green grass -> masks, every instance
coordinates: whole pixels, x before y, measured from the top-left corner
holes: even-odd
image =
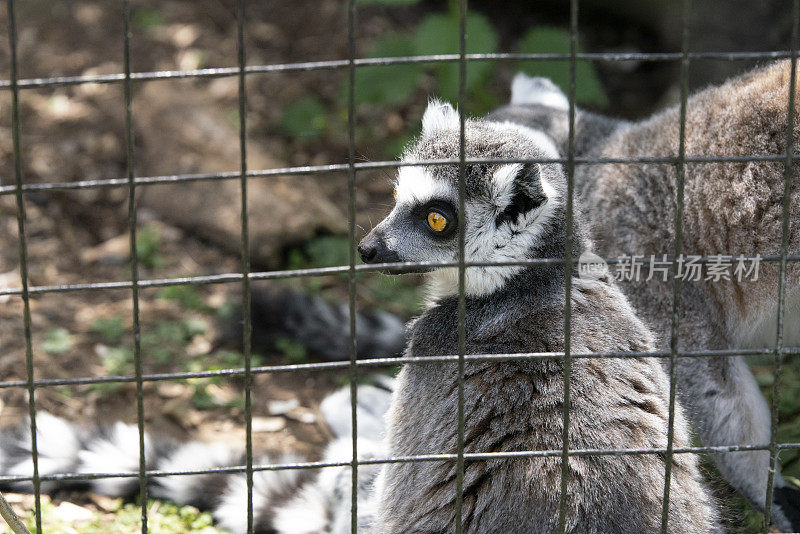
[[[53,354],[59,354],[68,351],[72,346],[72,340],[68,331],[63,328],[56,328],[48,331],[41,345],[43,351]]]
[[[77,532],[84,534],[133,534],[141,531],[141,506],[133,503],[123,503],[121,499],[115,500],[116,508],[109,512],[91,511],[91,517],[77,521],[66,521],[60,518],[56,505],[45,497],[42,502],[42,530],[49,534],[73,534]],[[150,499],[148,503],[148,531],[166,534],[191,533],[212,534],[221,534],[227,531],[214,527],[211,514],[190,506],[179,506]],[[38,532],[36,528],[34,514],[32,510],[20,517],[32,533]],[[0,526],[0,533],[8,532]]]

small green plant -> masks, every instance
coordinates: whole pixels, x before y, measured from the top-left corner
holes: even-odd
[[[415,93],[419,76],[425,70],[422,65],[415,63],[404,64],[365,66],[359,67],[356,71],[354,100],[357,105],[369,104],[391,106],[398,106],[408,101]],[[417,51],[409,36],[398,33],[391,33],[384,36],[374,43],[368,54],[369,58],[413,56]],[[346,102],[348,85],[343,83],[339,92],[340,103]]]
[[[429,15],[418,28],[414,37],[414,46],[418,54],[459,54],[460,44],[460,21],[456,11],[452,10],[446,14]],[[499,39],[491,23],[485,16],[471,12],[466,19],[466,53],[489,53],[496,52]],[[456,102],[459,94],[460,66],[456,61],[436,64],[435,70],[439,86],[439,96],[452,102]],[[468,93],[474,92],[490,78],[494,68],[494,62],[478,62],[470,61],[467,66],[465,85]],[[485,110],[470,110],[476,114]]]
[[[371,4],[387,6],[407,6],[415,4],[421,0],[356,0],[356,5],[369,5]]]
[[[141,6],[135,9],[132,16],[132,22],[134,27],[148,34],[153,34],[158,28],[164,24],[164,17],[159,11],[153,8]]]
[[[328,121],[325,106],[317,97],[307,97],[289,104],[284,110],[281,125],[285,133],[292,138],[298,138],[304,140],[313,140],[320,137],[327,129]]]
[[[278,338],[275,342],[276,349],[281,352],[285,360],[292,364],[299,364],[308,362],[308,356],[306,348],[298,342],[287,338]]]
[[[336,236],[322,236],[314,238],[307,242],[301,247],[292,249],[288,252],[287,259],[287,264],[290,269],[298,269],[340,266],[349,264],[349,240],[344,236],[334,235]]]
[[[109,376],[126,375],[132,371],[134,362],[134,353],[131,348],[121,347],[112,347],[101,354],[101,360]]]
[[[126,332],[123,320],[119,317],[101,317],[94,321],[89,329],[100,337],[101,342],[107,345],[115,345],[119,344]]]
[[[72,340],[68,331],[63,328],[56,328],[48,331],[41,345],[43,351],[53,354],[59,354],[68,351],[72,346]]]
[[[146,226],[137,231],[136,244],[137,255],[140,264],[148,268],[158,268],[164,264],[164,258],[159,252],[162,245],[162,238],[160,230],[154,226]]]
[[[87,509],[90,513],[86,519],[76,521],[59,518],[55,506],[49,498],[43,497],[41,505],[43,531],[54,534],[69,534],[77,532],[84,534],[132,534],[141,531],[141,505],[137,503],[123,503],[121,498],[114,501],[115,508],[106,513]],[[191,506],[179,506],[148,499],[148,526],[151,531],[166,534],[185,534],[189,533],[212,534],[220,534],[224,531],[213,527],[213,519],[210,513],[201,511]],[[37,532],[34,512],[31,510],[22,517],[31,532]]]
[[[200,382],[198,383],[193,383],[193,388],[191,402],[194,407],[200,410],[209,410],[218,407],[218,404],[213,397],[208,391],[208,382]]]
[[[107,376],[122,376],[129,375],[133,372],[134,364],[134,352],[132,348],[124,346],[118,346],[109,348],[100,355],[101,361],[106,371]],[[103,382],[99,383],[91,384],[90,389],[102,396],[110,395],[122,388],[123,384],[118,382]]]
[[[570,36],[568,32],[560,28],[546,27],[538,27],[529,31],[520,41],[519,50],[523,53],[547,53],[568,54],[570,50]],[[575,94],[577,103],[599,107],[607,106],[608,100],[599,77],[593,64],[586,61],[577,61],[575,65],[575,75],[576,79]],[[569,87],[570,73],[569,61],[524,61],[518,66],[529,75],[547,77],[567,93]]]
[[[172,300],[177,302],[183,310],[192,311],[208,311],[208,307],[205,304],[202,297],[196,288],[188,285],[182,286],[171,286],[163,288],[158,294],[157,298],[164,300]]]
[[[376,303],[389,311],[408,317],[422,312],[423,303],[419,289],[407,277],[378,275],[370,277],[364,284],[369,288]]]

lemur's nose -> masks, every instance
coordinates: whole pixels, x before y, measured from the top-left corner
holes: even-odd
[[[374,260],[377,254],[377,248],[369,245],[364,245],[363,243],[358,245],[357,250],[361,258],[364,263],[369,263]]]

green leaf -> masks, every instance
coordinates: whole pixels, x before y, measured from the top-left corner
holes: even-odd
[[[458,53],[460,48],[460,26],[458,18],[448,15],[440,14],[428,16],[417,29],[414,39],[414,44],[417,54],[451,54]],[[466,53],[491,53],[497,51],[498,37],[490,21],[482,15],[473,12],[466,17]],[[459,64],[455,62],[437,64],[436,70],[441,98],[453,101],[457,100],[459,85]],[[494,68],[493,62],[478,62],[470,61],[467,66],[466,87],[468,91],[473,90],[489,78]]]
[[[328,122],[325,107],[319,99],[315,97],[307,97],[289,104],[285,109],[282,116],[281,125],[285,133],[291,137],[308,140],[318,138],[326,131]]]
[[[116,345],[120,342],[126,331],[123,321],[120,317],[102,317],[94,321],[90,327],[91,330],[98,335],[103,343],[109,345]]]
[[[109,375],[125,375],[133,369],[134,357],[133,350],[129,348],[120,346],[121,347],[111,347],[108,351],[101,355],[101,360]]]
[[[135,9],[132,18],[133,26],[148,34],[153,34],[158,27],[164,25],[164,17],[159,11],[153,8],[145,7],[140,7]]]
[[[156,268],[163,265],[164,259],[159,252],[162,244],[161,230],[154,226],[146,226],[137,232],[136,241],[136,246],[139,263],[148,268]]]
[[[45,351],[52,354],[57,354],[65,352],[71,348],[72,342],[68,331],[63,328],[56,328],[47,332],[45,339],[41,344],[41,348]]]
[[[306,363],[308,360],[308,355],[305,347],[298,342],[287,338],[278,338],[275,342],[275,348],[282,353],[285,359],[292,364],[297,364]]]
[[[320,267],[328,267],[345,265],[349,264],[349,242],[347,238],[342,236],[322,236],[314,239],[308,242],[305,248],[306,254],[308,258],[308,265],[315,268]]]
[[[394,64],[390,65],[360,66],[356,69],[355,92],[354,96],[356,104],[378,104],[391,106],[401,104],[409,100],[416,89],[419,76],[424,68],[418,64]],[[409,37],[398,33],[386,34],[374,44],[368,55],[373,58],[382,57],[399,57],[416,55],[414,44]],[[340,98],[346,99],[347,91],[347,82],[342,87]]]
[[[186,310],[201,311],[206,311],[207,309],[203,300],[197,289],[191,286],[169,286],[159,291],[157,298],[164,300],[173,300],[178,302],[182,309]]]
[[[545,27],[538,27],[528,32],[521,40],[519,44],[519,51],[523,53],[545,53],[568,54],[570,50],[570,37],[568,32],[559,28]],[[586,61],[577,61],[575,66],[576,86],[576,103],[604,107],[608,105],[608,100],[594,65]],[[555,60],[541,61],[532,60],[519,62],[519,69],[531,75],[549,78],[567,94],[570,76],[568,60],[560,61]]]
[[[372,5],[395,6],[408,6],[413,5],[419,3],[420,0],[356,0],[356,5]]]

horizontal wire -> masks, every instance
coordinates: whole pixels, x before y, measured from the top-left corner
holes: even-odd
[[[128,178],[110,178],[61,182],[33,183],[22,185],[22,192],[40,192],[89,189],[128,186]],[[241,171],[224,171],[215,173],[191,173],[142,177],[134,178],[135,186],[231,180],[241,178]],[[345,172],[349,170],[349,164],[341,163],[277,168],[246,171],[246,178],[253,178]],[[683,160],[688,163],[705,164],[722,163],[785,162],[786,155],[757,155],[699,156],[688,156]],[[616,158],[575,158],[574,163],[579,165],[630,164],[658,164],[673,165],[678,162],[678,157],[666,156],[662,157]],[[394,168],[459,164],[459,159],[436,159],[419,161],[392,161],[360,162],[354,164],[355,170],[372,170]],[[466,158],[466,164],[505,164],[518,163],[567,164],[568,158],[515,159],[503,158]],[[0,186],[0,195],[16,194],[17,189],[15,185]],[[800,155],[792,155],[792,161],[800,160]]]
[[[347,369],[351,364],[349,360],[342,361],[271,365],[252,367],[252,375],[259,374]],[[246,373],[242,367],[204,371],[143,374],[142,381],[146,382],[221,377],[242,377]],[[393,366],[404,364],[452,363],[458,361],[457,354],[425,357],[409,357],[362,359],[356,362],[355,366],[367,368]],[[465,354],[465,361],[476,362],[496,362],[553,359],[564,358],[564,352],[536,352],[531,353],[477,354]],[[130,383],[137,379],[133,376],[107,376],[99,377],[40,379],[33,382],[37,388],[70,385],[87,385],[101,383]],[[775,354],[775,349],[710,349],[704,350],[678,352],[677,357],[684,358],[746,356],[770,356]],[[668,351],[652,351],[650,352],[612,352],[572,353],[571,357],[581,359],[616,358],[667,358],[672,353]],[[21,380],[0,382],[0,389],[26,386],[29,381]],[[800,347],[784,347],[781,352],[788,355],[800,355]]]
[[[464,452],[464,460],[481,461],[501,459],[546,458],[561,456],[563,450],[555,450],[501,451],[472,453]],[[352,460],[340,461],[297,462],[291,463],[252,465],[252,471],[272,471],[306,469],[316,469],[336,467],[351,467]],[[396,463],[408,463],[456,460],[457,454],[429,454],[383,458],[358,459],[358,465],[378,465]],[[83,481],[113,478],[138,478],[139,472],[123,472],[101,473],[71,473],[40,475],[41,481]],[[673,449],[674,454],[730,453],[766,450],[770,447],[768,443],[761,445],[733,445],[686,447]],[[641,448],[637,449],[570,449],[568,456],[617,456],[654,454],[661,455],[666,452],[666,448]],[[246,472],[246,466],[239,465],[206,469],[173,471],[149,470],[145,472],[145,477],[187,476],[215,474],[232,474]],[[27,482],[33,478],[22,475],[0,476],[0,484]],[[776,444],[780,450],[800,449],[800,442],[789,442]]]
[[[138,280],[135,285],[140,288],[147,288],[189,285],[203,285],[238,282],[243,280],[242,273],[227,273],[223,274]],[[249,280],[269,280],[346,274],[351,268],[347,265],[329,267],[268,271],[257,271],[248,273]],[[131,289],[134,284],[130,281],[111,281],[41,286],[30,286],[27,291],[32,294],[58,293],[91,290],[114,290]],[[356,265],[355,270],[361,272],[378,272],[391,269],[398,272],[412,272],[421,268],[435,268],[458,267],[458,262],[397,262],[395,263],[369,264]],[[486,262],[466,262],[465,267],[520,267],[542,265],[563,265],[564,258],[533,258],[521,260]],[[781,255],[750,255],[694,256],[686,255],[684,259],[690,258],[694,264],[717,263],[721,261],[741,260],[775,263],[781,261]],[[603,258],[608,265],[630,263],[635,256],[626,257]],[[22,295],[22,287],[0,289],[0,296]],[[682,261],[666,254],[666,259],[657,259],[658,263]],[[789,263],[800,262],[800,255],[787,255],[786,258]],[[637,264],[646,267],[648,263],[645,256],[636,256]],[[577,265],[581,259],[574,259],[573,264]]]
[[[169,70],[130,73],[131,81],[151,81],[185,79],[208,79],[238,76],[240,67],[219,67],[187,70]],[[89,83],[98,84],[121,83],[126,79],[123,73],[104,74],[21,79],[17,82],[19,89],[25,89],[80,85]],[[340,69],[350,66],[349,60],[323,60],[316,61],[266,65],[253,65],[245,68],[246,75],[284,72],[295,72]],[[681,53],[579,53],[574,58],[580,61],[600,61],[613,62],[636,61],[676,61],[682,58]],[[356,66],[381,66],[405,64],[455,62],[460,60],[459,54],[424,55],[370,58],[359,58],[354,61]],[[791,51],[765,51],[763,52],[699,52],[688,54],[689,58],[696,60],[723,60],[734,61],[760,59],[781,59],[791,57]],[[513,61],[526,60],[549,61],[567,61],[572,57],[568,54],[545,53],[474,53],[466,55],[466,61]],[[0,80],[0,90],[11,88],[11,80]]]

